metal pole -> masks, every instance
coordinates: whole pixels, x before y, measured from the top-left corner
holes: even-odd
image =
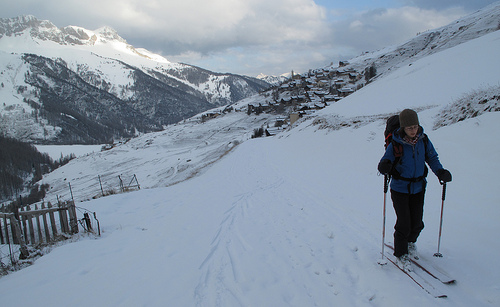
[[[68,182],[70,191],[70,194],[73,202],[74,204],[74,199],[72,189],[71,184],[72,183]]]
[[[120,176],[121,175],[118,176],[120,183],[120,187],[122,194],[124,191],[124,187],[123,182]]]
[[[443,256],[440,252],[440,247],[442,230],[443,218],[444,204],[446,192],[446,182],[441,181],[442,186],[443,184],[442,197],[441,211],[440,222],[439,235],[438,240],[438,244],[437,251],[434,255],[434,257],[443,257]]]
[[[388,263],[384,260],[385,238],[386,220],[386,202],[388,187],[390,179],[390,175],[385,174],[384,177],[384,192],[383,211],[383,220],[382,239],[382,252],[381,250],[382,257],[378,264],[382,264],[381,265]]]
[[[102,194],[103,198],[105,196],[104,193],[102,184],[100,175],[98,175],[98,177],[101,189]]]

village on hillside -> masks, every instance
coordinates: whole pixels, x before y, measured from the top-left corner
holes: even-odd
[[[285,129],[303,116],[308,115],[331,104],[336,102],[360,89],[376,75],[376,70],[374,65],[366,69],[362,72],[357,71],[353,68],[345,61],[340,61],[338,67],[330,67],[313,70],[303,74],[296,74],[292,71],[291,76],[288,80],[267,90],[260,94],[266,97],[265,102],[255,102],[247,104],[247,115],[253,114],[258,115],[262,113],[277,114],[274,125],[262,128],[260,133],[255,136],[267,135],[265,136],[272,136]],[[232,111],[232,107],[227,107],[221,111],[205,113],[202,117],[202,122],[217,117],[222,114]]]

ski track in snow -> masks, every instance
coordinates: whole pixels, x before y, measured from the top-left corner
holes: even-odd
[[[241,166],[241,161],[235,161],[228,175],[235,184],[234,190],[244,192],[235,196],[234,202],[224,214],[218,230],[212,241],[210,251],[201,265],[202,275],[195,291],[195,296],[199,306],[250,306],[258,304],[268,304],[271,297],[277,305],[315,305],[317,297],[322,297],[321,291],[327,290],[332,295],[358,295],[364,291],[359,284],[360,275],[347,264],[342,267],[334,267],[335,259],[348,257],[360,262],[357,245],[350,244],[346,246],[341,241],[337,249],[334,229],[338,228],[354,230],[346,222],[346,218],[335,211],[329,203],[316,198],[312,192],[291,177],[285,178],[267,157],[273,154],[269,153],[264,155],[259,155],[256,161],[248,161],[254,168],[242,178],[239,174],[248,169]],[[306,287],[285,293],[269,293],[275,287],[288,282],[290,287]],[[246,264],[262,268],[261,273],[271,270],[273,274],[261,276],[250,274],[245,268]],[[311,207],[324,213],[325,220],[317,221],[317,215],[307,214]],[[318,238],[325,243],[325,247],[319,248],[310,243]],[[305,285],[316,285],[320,279],[325,289],[310,288]],[[336,284],[337,275],[343,276],[344,284]],[[309,283],[303,280],[305,276],[313,280]],[[369,292],[363,296],[372,297],[374,293]],[[249,225],[249,221],[258,223]],[[265,173],[266,178],[260,177]],[[294,250],[293,255],[288,252]],[[262,232],[259,228],[267,230]]]

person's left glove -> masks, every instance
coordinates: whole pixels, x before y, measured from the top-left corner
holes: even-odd
[[[451,182],[452,180],[452,176],[450,172],[447,170],[445,169],[441,169],[437,171],[437,175],[438,179],[442,182]]]
[[[391,171],[392,167],[392,163],[390,160],[386,159],[380,161],[378,165],[378,169],[380,173],[384,175],[389,173]]]

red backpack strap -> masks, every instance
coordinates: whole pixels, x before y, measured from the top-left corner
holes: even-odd
[[[386,150],[388,146],[392,141],[392,133],[389,133],[385,138],[385,148]]]
[[[392,143],[393,145],[393,152],[395,157],[398,158],[402,157],[403,153],[403,145],[393,141]]]

